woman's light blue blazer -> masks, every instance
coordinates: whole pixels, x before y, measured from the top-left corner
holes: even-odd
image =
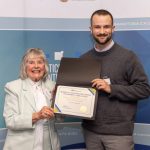
[[[37,111],[35,105],[35,101],[34,96],[30,89],[29,84],[29,79],[24,80],[19,79],[14,81],[8,82],[5,86],[5,90],[6,94],[5,99],[4,110],[3,115],[5,119],[6,125],[8,129],[7,135],[3,150],[33,150],[33,146],[35,138],[35,125],[37,124],[32,124],[32,113]],[[48,121],[49,127],[49,133],[51,141],[51,144],[52,150],[60,150],[60,144],[57,132],[56,133],[55,124],[54,126],[55,119],[52,119]],[[53,89],[55,85],[53,81],[48,80],[44,82],[42,82],[42,88],[46,97],[48,105],[50,105],[50,96],[49,96]]]

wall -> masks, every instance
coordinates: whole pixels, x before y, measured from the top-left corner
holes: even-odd
[[[54,81],[56,78],[60,60],[58,56],[62,55],[66,57],[78,57],[93,46],[93,42],[89,30],[89,19],[92,12],[97,9],[108,9],[113,15],[115,19],[116,31],[114,35],[114,40],[118,42],[122,45],[135,51],[141,60],[150,79],[150,68],[149,70],[150,63],[149,59],[150,55],[150,20],[149,7],[150,3],[149,0],[128,0],[124,1],[116,0],[107,0],[109,1],[101,0],[66,0],[66,2],[62,2],[63,0],[11,0],[1,0],[0,11],[0,61],[1,59],[0,68],[1,68],[0,75],[0,98],[1,105],[0,106],[0,145],[2,150],[3,140],[6,132],[4,120],[2,116],[4,99],[4,93],[3,88],[6,82],[16,79],[18,75],[21,58],[27,48],[34,47],[41,47],[45,52],[49,61],[51,76]],[[147,149],[150,147],[150,125],[149,127],[150,119],[149,115],[150,107],[150,99],[139,102],[136,119],[134,136],[136,145],[136,150]],[[61,139],[73,139],[69,144],[67,141],[62,140],[62,146],[65,147],[69,145],[75,144],[77,149],[80,148],[84,148],[82,133],[80,126],[80,123],[73,123],[67,122],[66,125],[60,126],[58,127]],[[80,142],[76,140],[80,138]]]

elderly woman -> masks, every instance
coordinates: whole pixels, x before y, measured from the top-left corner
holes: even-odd
[[[42,50],[37,48],[30,48],[25,54],[22,60],[20,71],[20,77],[18,80],[12,81],[6,84],[5,89],[6,93],[4,109],[3,115],[5,119],[6,125],[8,129],[7,135],[3,150],[60,150],[60,145],[59,140],[54,124],[55,119],[53,110],[51,107],[52,99],[52,95],[55,84],[48,79],[49,69],[47,61],[45,56]]]

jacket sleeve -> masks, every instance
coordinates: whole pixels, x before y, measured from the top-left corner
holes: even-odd
[[[141,99],[145,99],[149,97],[150,95],[150,86],[148,81],[148,77],[147,77],[143,67],[136,55],[133,53],[131,53],[130,58],[129,57],[126,64],[125,73],[125,77],[124,77],[127,82],[126,84],[112,84],[111,87],[112,91],[110,95],[110,98],[114,98],[115,97],[119,99],[121,101],[136,101]]]
[[[21,90],[18,90],[18,87],[16,85],[9,83],[7,83],[5,87],[5,93],[6,91],[5,100],[3,115],[5,119],[6,126],[8,129],[17,130],[32,129],[36,126],[32,125],[32,113],[21,113]]]

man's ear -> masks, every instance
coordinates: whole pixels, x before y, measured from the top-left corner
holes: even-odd
[[[90,26],[89,28],[92,35],[92,27]]]
[[[116,31],[115,30],[115,26],[112,27],[112,32]]]

